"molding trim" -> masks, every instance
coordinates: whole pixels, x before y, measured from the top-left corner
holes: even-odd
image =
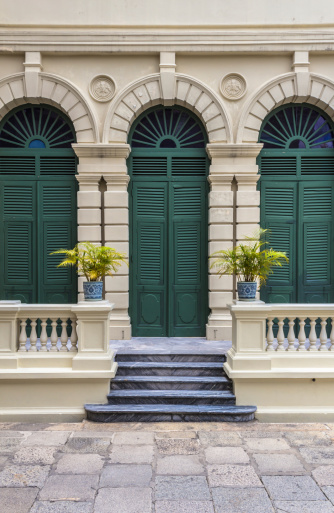
[[[131,83],[114,98],[106,117],[103,133],[103,143],[127,143],[128,135],[131,125],[138,115],[146,109],[155,105],[164,105],[164,97],[161,86],[161,73],[150,75]],[[192,77],[175,73],[175,97],[169,101],[169,105],[181,105],[188,108],[198,115],[206,128],[210,144],[215,142],[228,143],[232,141],[232,134],[231,123],[219,98],[203,83]]]
[[[102,144],[104,143],[96,144],[79,144],[75,143],[77,144],[72,144],[72,147],[78,157],[84,157],[88,158],[92,157],[96,158],[122,158],[127,159],[130,154],[131,150],[130,145],[126,144],[119,144],[115,143],[111,144]]]
[[[8,76],[0,81],[0,119],[8,113],[12,108],[29,103],[43,103],[50,104],[58,108],[68,115],[72,122],[76,132],[77,142],[82,142],[93,143],[98,142],[99,137],[97,124],[94,113],[80,91],[75,85],[59,76],[42,72],[38,73],[37,96],[29,96],[27,89],[26,78],[25,73],[20,73]]]
[[[283,104],[290,103],[309,103],[315,105],[324,110],[330,117],[334,119],[334,82],[326,77],[312,73],[302,72],[283,74],[268,82],[259,88],[246,104],[240,118],[236,139],[237,143],[257,143],[260,129],[264,119],[270,111]]]
[[[260,152],[263,146],[262,143],[243,143],[239,144],[208,144],[206,148],[208,154],[210,158],[224,158],[247,157],[252,157],[256,158]]]

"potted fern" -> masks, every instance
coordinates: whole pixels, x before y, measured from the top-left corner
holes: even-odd
[[[209,257],[213,259],[211,267],[216,269],[220,277],[223,275],[236,275],[238,279],[237,285],[238,299],[242,301],[254,301],[256,296],[257,284],[258,279],[261,285],[264,285],[269,277],[274,272],[273,267],[280,267],[289,261],[285,253],[267,247],[268,243],[266,237],[269,231],[261,228],[259,232],[251,237],[246,237],[247,243],[241,243],[232,249],[216,251]]]
[[[60,249],[50,254],[64,254],[65,258],[57,267],[75,266],[79,275],[84,275],[87,281],[83,283],[84,297],[86,301],[97,301],[102,300],[103,284],[102,277],[111,276],[116,273],[123,262],[127,264],[124,253],[120,253],[112,248],[104,246],[98,246],[89,242],[81,242],[72,249]]]

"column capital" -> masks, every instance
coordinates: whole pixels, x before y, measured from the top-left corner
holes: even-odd
[[[117,143],[106,144],[98,143],[100,144],[73,143],[72,147],[78,157],[95,158],[122,158],[127,159],[131,152],[131,148],[129,144]]]
[[[263,146],[263,143],[246,143],[230,144],[214,143],[210,143],[206,145],[206,150],[210,158],[229,158],[252,157],[256,158],[260,152]]]
[[[103,176],[107,184],[107,190],[118,189],[119,187],[123,188],[127,188],[130,179],[129,175],[125,174],[112,174],[114,173],[108,174],[104,173]]]

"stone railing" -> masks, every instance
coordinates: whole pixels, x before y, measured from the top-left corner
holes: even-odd
[[[268,304],[258,301],[248,303],[236,301],[229,306],[232,316],[232,346],[227,355],[227,360],[224,366],[227,373],[233,380],[238,404],[255,404],[258,408],[257,416],[262,420],[287,421],[324,419],[325,414],[328,421],[334,421],[334,304]]]
[[[54,421],[55,419],[76,420],[84,418],[84,403],[105,402],[110,386],[110,380],[115,374],[117,367],[109,340],[110,316],[113,306],[108,301],[90,302],[80,302],[76,304],[57,305],[53,304],[23,304],[13,301],[0,301],[0,420],[26,419]]]

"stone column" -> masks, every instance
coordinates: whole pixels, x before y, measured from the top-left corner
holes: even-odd
[[[104,194],[104,234],[105,244],[114,248],[118,251],[123,252],[129,259],[129,202],[127,189],[129,181],[126,160],[130,153],[130,148],[127,144],[111,145],[112,156],[108,160],[108,172],[103,173],[107,184],[107,190]],[[112,277],[107,277],[105,281],[106,289],[106,293],[105,298],[115,305],[111,314],[110,325],[110,339],[131,339],[131,330],[130,319],[128,311],[129,305],[129,267],[123,264],[117,274]]]
[[[221,249],[230,249],[246,236],[252,234],[258,225],[259,219],[259,194],[256,190],[256,184],[259,179],[256,158],[262,147],[262,144],[223,144],[208,144],[207,151],[211,159],[209,181],[211,189],[209,197],[209,254]],[[232,322],[230,313],[227,307],[235,294],[233,276],[224,276],[220,278],[214,270],[209,270],[209,303],[210,313],[207,326],[207,339],[212,340],[231,340],[232,334]],[[232,182],[235,177],[238,183],[237,190],[232,190]]]

